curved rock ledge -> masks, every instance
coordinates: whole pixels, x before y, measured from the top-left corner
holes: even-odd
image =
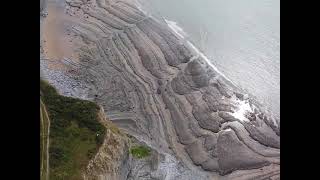
[[[233,179],[250,179],[277,178],[279,173],[280,155],[280,128],[279,121],[274,120],[267,112],[263,112],[253,98],[248,97],[238,89],[230,85],[230,83],[211,68],[204,59],[193,51],[191,47],[172,32],[168,26],[157,20],[147,16],[132,4],[127,1],[111,0],[68,0],[57,5],[57,1],[48,2],[48,16],[55,15],[52,9],[59,8],[65,13],[55,19],[63,25],[58,34],[73,45],[70,51],[72,55],[64,54],[64,58],[48,59],[45,52],[54,50],[49,48],[49,44],[64,47],[62,41],[42,38],[41,46],[44,50],[42,55],[41,68],[43,75],[64,95],[88,99],[96,102],[104,108],[107,116],[122,128],[137,138],[142,139],[160,152],[173,155],[184,165],[186,171],[192,172],[189,178],[208,179],[215,177]],[[42,26],[42,32],[50,27],[50,22]],[[59,64],[64,68],[52,68],[53,64]],[[248,112],[242,111],[243,106],[250,107]],[[196,173],[205,175],[200,177]]]

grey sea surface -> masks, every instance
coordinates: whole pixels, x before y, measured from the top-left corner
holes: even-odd
[[[259,101],[277,117],[280,118],[280,0],[138,0],[142,7],[144,9],[154,17],[160,17],[174,22],[184,30],[187,39],[194,43],[212,62],[227,78],[250,94],[255,96]]]

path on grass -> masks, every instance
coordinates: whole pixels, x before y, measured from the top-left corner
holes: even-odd
[[[42,145],[42,150],[41,154],[42,158],[41,165],[41,179],[45,178],[45,180],[49,180],[49,142],[50,126],[50,122],[48,114],[44,104],[40,98],[40,114],[42,133],[42,139],[41,137]]]

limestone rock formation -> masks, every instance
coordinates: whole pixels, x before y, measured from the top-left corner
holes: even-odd
[[[154,179],[262,179],[272,178],[279,179],[280,167],[280,120],[275,120],[260,104],[256,103],[253,97],[248,96],[212,68],[203,57],[198,55],[189,44],[178,36],[162,21],[148,16],[129,0],[59,0],[46,2],[47,7],[39,10],[49,12],[46,17],[41,17],[41,75],[57,88],[62,94],[90,100],[97,103],[103,107],[107,116],[124,131],[149,146],[157,152],[156,158],[160,162],[150,166],[143,166],[151,163],[139,161],[139,168],[134,168],[129,157],[125,155],[126,144],[109,134],[105,145],[92,161],[86,174],[86,179],[108,179],[106,173],[110,173],[109,179]],[[122,164],[117,168],[106,164],[108,157],[104,152],[110,151]],[[115,150],[107,146],[111,141],[119,144]],[[129,171],[134,171],[130,177],[123,176]],[[117,151],[124,156],[113,154]]]
[[[99,116],[100,122],[106,126],[107,130],[104,141],[95,157],[90,161],[84,174],[84,179],[87,180],[120,179],[125,179],[129,173],[132,159],[129,152],[130,142],[127,136],[116,129],[111,129],[109,120],[106,117],[102,107]]]

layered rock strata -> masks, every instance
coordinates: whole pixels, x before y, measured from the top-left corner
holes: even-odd
[[[48,2],[48,19],[53,14],[59,12],[59,16],[55,16],[55,22],[59,28],[59,38],[52,37],[54,33],[50,34],[51,40],[44,35],[41,46],[43,50],[41,65],[43,76],[49,80],[62,94],[91,100],[96,102],[103,107],[108,117],[123,130],[156,149],[159,154],[174,157],[185,170],[191,172],[183,179],[209,179],[214,178],[225,179],[254,179],[279,178],[280,154],[280,123],[262,110],[261,106],[233,85],[217,72],[182,39],[178,36],[163,22],[147,16],[134,5],[128,1],[110,0],[68,0]],[[177,175],[168,174],[157,177],[161,179],[168,177],[179,180],[178,172],[173,172]],[[44,23],[42,31],[47,32],[52,24]]]

